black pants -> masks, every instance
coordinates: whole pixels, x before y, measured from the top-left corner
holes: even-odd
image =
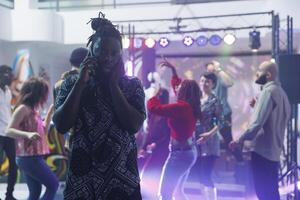
[[[12,195],[16,181],[17,175],[16,155],[15,146],[15,140],[11,138],[2,136],[0,136],[0,151],[4,151],[9,161],[9,166],[7,182],[7,191],[6,196],[12,196]]]
[[[271,161],[261,156],[254,152],[252,152],[252,156],[251,165],[253,171],[253,175],[254,185],[258,199],[261,200],[280,200],[280,198],[278,188],[278,167],[279,163],[274,161]]]
[[[214,184],[212,180],[212,174],[217,157],[215,156],[199,156],[195,164],[198,165],[199,173],[199,182],[205,186],[208,187],[214,187]]]
[[[231,142],[233,138],[232,137],[232,122],[231,113],[228,114],[224,116],[224,121],[225,121],[224,125],[219,131],[222,136],[224,140],[224,143],[222,145],[223,148],[232,153],[235,158],[238,162],[242,162],[243,160],[242,152],[241,149],[236,148],[236,149],[232,151],[228,146],[230,142]]]

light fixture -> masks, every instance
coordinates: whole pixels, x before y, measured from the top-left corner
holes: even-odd
[[[255,30],[251,31],[249,33],[249,46],[252,50],[253,52],[257,52],[261,45],[260,40],[260,32]]]
[[[133,76],[133,72],[134,74],[133,69],[133,62],[131,60],[127,60],[129,61],[125,62],[125,72],[127,76]]]
[[[159,39],[159,45],[164,48],[168,46],[170,42],[166,37],[163,37]]]
[[[122,40],[122,45],[124,49],[128,49],[130,46],[130,39],[126,37],[123,37]]]
[[[142,47],[143,43],[143,39],[141,38],[135,38],[134,41],[134,48],[138,49]]]
[[[211,37],[209,39],[210,44],[215,46],[218,45],[222,42],[222,38],[218,35],[216,34],[215,34],[211,35]]]
[[[187,47],[189,47],[194,43],[194,39],[190,36],[185,36],[183,39],[183,44]]]
[[[155,40],[152,38],[147,38],[145,41],[145,46],[149,48],[154,48],[155,44],[156,44]]]
[[[208,42],[208,38],[205,36],[199,36],[196,41],[196,42],[199,46],[203,46],[207,45]]]
[[[227,33],[223,38],[224,43],[228,45],[230,45],[235,44],[233,43],[237,40],[236,39],[235,35],[231,33]]]

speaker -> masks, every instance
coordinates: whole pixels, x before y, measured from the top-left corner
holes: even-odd
[[[281,82],[282,87],[285,91],[289,99],[291,104],[296,104],[300,103],[300,54],[297,54],[293,55],[280,55],[279,58],[279,78]]]

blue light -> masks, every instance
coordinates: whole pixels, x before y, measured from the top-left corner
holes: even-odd
[[[134,41],[134,48],[138,48],[137,49],[142,47],[143,43],[143,39],[141,38],[135,38]]]
[[[199,36],[197,39],[197,43],[199,46],[203,46],[207,45],[208,41],[208,38],[205,36]]]
[[[219,45],[222,41],[222,39],[219,35],[215,34],[211,36],[209,40],[211,45],[215,45],[213,46]]]

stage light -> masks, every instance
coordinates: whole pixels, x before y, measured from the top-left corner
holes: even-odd
[[[211,37],[209,39],[210,44],[215,46],[218,45],[222,42],[222,38],[218,35],[216,34],[215,34],[211,35]]]
[[[126,37],[123,37],[122,40],[122,45],[124,49],[128,49],[130,46],[130,39]]]
[[[223,39],[224,43],[228,45],[232,45],[236,40],[236,38],[234,34],[229,33],[227,34],[223,37]]]
[[[127,76],[133,76],[133,72],[134,74],[133,69],[133,62],[131,60],[127,60],[129,61],[125,62],[125,72]]]
[[[134,41],[134,48],[137,48],[138,49],[142,47],[143,43],[143,39],[141,38],[135,38]]]
[[[169,41],[166,37],[163,37],[159,39],[159,45],[164,48],[168,46],[170,42]]]
[[[188,47],[189,47],[194,43],[194,39],[190,36],[185,36],[183,39],[183,44]]]
[[[154,39],[152,38],[147,38],[145,41],[145,45],[149,48],[154,48],[154,47],[156,43]]]
[[[196,41],[199,46],[203,46],[207,45],[208,41],[208,38],[205,36],[199,36]]]
[[[298,181],[297,184],[297,188],[300,192],[300,181]]]
[[[260,32],[255,30],[251,31],[249,33],[249,46],[252,50],[253,52],[257,52],[261,45],[260,40]]]

